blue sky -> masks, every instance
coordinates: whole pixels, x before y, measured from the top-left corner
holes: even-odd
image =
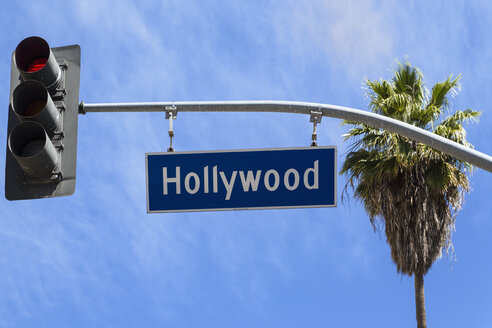
[[[415,327],[413,279],[397,274],[383,233],[374,233],[361,205],[353,200],[338,203],[338,208],[163,214],[146,214],[145,153],[165,151],[168,146],[167,123],[162,113],[91,113],[79,117],[77,183],[74,196],[52,199],[10,202],[0,197],[0,327],[361,327]],[[5,106],[0,115],[0,144],[6,144],[10,57],[18,42],[30,35],[41,35],[53,46],[80,44],[82,51],[80,100],[87,102],[226,100],[285,100],[319,102],[368,110],[368,101],[362,88],[364,79],[390,78],[395,59],[408,60],[423,71],[428,86],[461,73],[462,92],[451,100],[453,109],[471,108],[483,111],[479,123],[468,125],[468,138],[479,151],[492,155],[491,45],[492,5],[484,1],[294,1],[290,0],[242,1],[151,1],[103,0],[57,1],[44,2],[27,0],[6,2],[1,12],[0,101]],[[488,247],[492,229],[490,193],[491,174],[479,169],[471,177],[472,190],[458,216],[453,239],[457,261],[438,260],[425,278],[427,317],[429,327],[492,327],[492,260]],[[183,151],[309,146],[312,128],[308,117],[293,114],[179,113],[175,125],[174,148]],[[346,149],[339,120],[324,118],[318,130],[320,146],[337,145],[340,166]],[[338,191],[342,190],[347,178],[338,176]],[[0,167],[5,165],[5,152],[0,152]]]

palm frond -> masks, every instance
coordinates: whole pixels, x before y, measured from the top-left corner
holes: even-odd
[[[423,76],[419,69],[411,66],[408,62],[403,63],[398,63],[398,67],[392,80],[394,87],[395,93],[402,93],[411,96],[414,102],[421,103],[423,99],[424,95],[423,82]]]
[[[438,108],[449,105],[448,96],[455,96],[459,92],[460,88],[459,81],[462,75],[458,75],[453,81],[450,75],[445,81],[437,83],[433,86],[432,90],[431,97],[426,107],[434,106]]]
[[[476,121],[478,117],[481,113],[470,109],[463,111],[457,111],[452,115],[446,118],[439,124],[435,127],[434,132],[436,134],[466,146],[471,147],[473,146],[466,141],[466,131],[463,126],[464,122],[472,120],[472,121]]]

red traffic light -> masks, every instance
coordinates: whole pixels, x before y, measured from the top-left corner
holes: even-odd
[[[42,82],[51,93],[54,92],[61,82],[61,71],[58,63],[48,43],[44,39],[35,36],[26,38],[19,43],[15,51],[15,63],[20,75],[24,81],[31,80],[36,80]]]
[[[37,59],[33,59],[27,66],[26,72],[30,73],[38,71],[44,67],[48,60],[48,58],[35,58]]]

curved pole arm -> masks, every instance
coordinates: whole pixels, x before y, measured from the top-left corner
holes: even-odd
[[[492,157],[488,155],[457,143],[433,133],[404,122],[370,112],[347,107],[316,103],[285,101],[198,101],[194,102],[159,102],[137,103],[120,103],[80,104],[79,112],[83,114],[90,112],[165,112],[167,108],[175,108],[181,112],[273,112],[307,114],[311,116],[311,112],[321,112],[323,116],[336,118],[360,123],[397,133],[410,139],[420,142],[454,157],[492,173]]]

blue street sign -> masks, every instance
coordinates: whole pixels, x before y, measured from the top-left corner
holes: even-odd
[[[325,207],[336,207],[336,147],[310,147],[304,148],[263,149],[223,151],[146,153],[147,203],[148,213],[165,212],[226,210]]]

